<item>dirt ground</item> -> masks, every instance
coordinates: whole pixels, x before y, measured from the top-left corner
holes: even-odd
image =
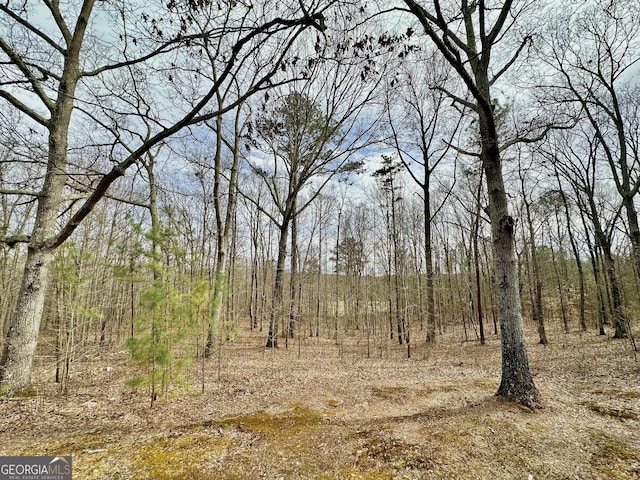
[[[205,366],[205,393],[201,393],[200,365],[192,365],[191,388],[150,408],[146,393],[125,388],[128,353],[114,350],[76,364],[68,395],[61,395],[53,381],[51,359],[38,358],[33,397],[0,400],[0,455],[73,455],[74,479],[364,479],[640,479],[640,359],[635,358],[630,342],[599,337],[594,333],[553,334],[551,347],[537,345],[532,331],[528,347],[534,379],[544,399],[543,409],[533,411],[494,397],[500,378],[500,342],[492,337],[486,346],[459,341],[459,332],[451,331],[434,346],[415,345],[409,360],[404,349],[392,344],[371,346],[369,359],[366,354],[366,339],[359,336],[345,337],[339,341],[310,339],[274,350],[261,349],[264,334],[242,331],[233,343],[223,348],[220,363],[210,359]]]

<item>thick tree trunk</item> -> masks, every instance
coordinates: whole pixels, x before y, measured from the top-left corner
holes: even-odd
[[[627,325],[627,321],[623,312],[621,295],[616,272],[615,264],[609,243],[603,246],[603,254],[606,272],[609,279],[610,285],[611,301],[614,318],[614,329],[615,329],[613,337],[619,339],[628,337]]]
[[[505,20],[510,17],[512,0],[506,0],[501,7],[496,7],[500,14],[484,15],[491,9],[482,2],[462,2],[460,10],[463,36],[459,37],[449,30],[448,19],[443,16],[439,0],[434,2],[435,13],[427,11],[423,5],[413,0],[405,0],[406,5],[421,23],[425,31],[448,62],[456,71],[468,88],[474,99],[472,107],[478,115],[479,136],[481,144],[481,158],[486,178],[489,201],[488,211],[492,227],[493,248],[495,267],[495,281],[502,334],[502,381],[497,394],[530,406],[537,402],[539,395],[529,371],[528,360],[525,346],[514,234],[514,219],[509,215],[507,197],[504,186],[494,106],[492,102],[489,68],[492,48],[499,41],[501,31],[513,25]],[[495,23],[492,27],[486,24],[487,18],[495,18]],[[480,42],[477,41],[476,25],[480,23]]]
[[[72,104],[64,104],[54,115],[57,127],[50,130],[48,169],[38,202],[38,209],[30,241],[18,299],[7,335],[0,363],[0,383],[6,389],[20,391],[28,388],[30,383],[31,369],[37,343],[47,288],[49,267],[54,257],[54,251],[46,243],[53,238],[64,186],[66,182],[66,165],[67,131],[71,114]]]
[[[530,372],[524,334],[514,233],[515,220],[509,215],[507,196],[505,191],[499,152],[493,119],[488,117],[488,112],[481,110],[479,117],[480,130],[482,141],[482,158],[489,198],[489,214],[491,222],[495,271],[495,284],[502,337],[502,379],[497,394],[528,406],[536,405],[539,395]]]
[[[30,383],[32,363],[36,348],[48,281],[49,267],[54,256],[54,249],[50,247],[55,237],[57,220],[67,177],[67,154],[69,126],[74,105],[75,91],[79,76],[79,58],[84,36],[95,0],[85,0],[78,15],[73,37],[69,39],[65,55],[65,63],[58,88],[56,100],[51,109],[51,116],[47,126],[49,130],[48,145],[47,171],[38,200],[37,212],[29,244],[18,300],[7,335],[0,362],[0,384],[4,389],[21,390],[27,389]]]
[[[0,381],[4,388],[18,391],[27,389],[30,385],[32,364],[36,349],[48,282],[49,267],[54,257],[54,251],[30,246],[28,252],[19,297],[7,335],[2,354],[0,370]]]

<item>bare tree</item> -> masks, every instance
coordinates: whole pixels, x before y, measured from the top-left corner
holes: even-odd
[[[395,316],[395,326],[398,344],[408,343],[408,356],[410,356],[409,344],[410,340],[406,315],[406,303],[404,283],[405,279],[405,250],[404,239],[400,232],[402,193],[403,189],[399,174],[403,171],[402,163],[393,157],[383,155],[381,167],[372,174],[378,179],[382,194],[384,204],[388,251],[387,256],[387,270],[389,290],[389,313],[391,332],[390,338],[393,338],[393,320]]]
[[[527,166],[523,165],[522,150],[518,150],[518,174],[520,178],[520,194],[524,209],[524,217],[526,224],[525,242],[526,258],[530,259],[529,272],[531,278],[530,287],[532,291],[531,300],[532,317],[538,328],[539,340],[539,344],[546,345],[549,343],[546,332],[542,298],[543,298],[543,285],[541,269],[538,251],[538,244],[536,236],[536,229],[534,225],[534,218],[532,212],[535,201],[534,196],[540,178],[531,178],[531,174],[533,158]]]
[[[111,185],[152,148],[186,127],[215,117],[221,112],[209,103],[224,83],[245,73],[258,71],[259,79],[225,108],[230,109],[274,79],[291,46],[308,26],[324,31],[324,17],[319,9],[309,12],[296,3],[287,6],[277,1],[281,13],[276,12],[271,2],[265,2],[259,7],[235,3],[221,16],[213,5],[190,2],[171,2],[171,7],[156,20],[152,6],[149,11],[125,4],[115,7],[108,3],[85,0],[77,8],[60,2],[27,3],[5,2],[0,5],[0,60],[3,64],[0,80],[0,100],[46,138],[46,165],[42,165],[42,181],[30,191],[37,205],[30,235],[4,233],[1,240],[4,244],[28,243],[28,251],[17,305],[12,316],[0,362],[0,382],[8,389],[25,389],[30,383],[31,367],[42,316],[49,269],[56,249],[65,242],[105,194]],[[111,161],[101,171],[99,161],[89,166],[78,164],[76,171],[68,153],[83,130],[96,143],[103,145],[102,154]],[[185,96],[176,95],[174,109],[152,103],[150,97],[161,96],[150,80],[155,75],[166,80]],[[203,48],[216,50],[219,76],[211,79],[200,53]],[[141,134],[136,130],[139,126],[129,112],[136,116],[142,104],[154,128],[149,136],[143,124]],[[206,33],[190,31],[191,17],[209,14],[211,21]],[[192,72],[181,80],[198,78],[193,84],[179,84],[178,74],[170,71],[177,62]],[[268,50],[268,59],[246,60],[262,49]],[[71,188],[80,189],[82,200],[77,204],[78,196],[67,196]],[[108,34],[98,31],[105,20],[112,28]],[[73,212],[60,224],[60,212]],[[165,112],[178,112],[168,118]]]
[[[492,87],[513,64],[529,42],[529,38],[525,36],[509,58],[500,65],[492,65],[492,55],[527,5],[508,0],[500,2],[471,1],[463,0],[457,7],[434,0],[425,5],[414,0],[405,0],[408,12],[414,16],[445,59],[457,73],[467,89],[472,100],[467,100],[450,92],[451,96],[458,102],[476,113],[481,147],[480,157],[483,165],[489,198],[488,211],[491,220],[495,269],[495,286],[497,291],[502,337],[502,380],[497,394],[532,407],[540,397],[530,372],[525,344],[520,296],[514,232],[515,222],[509,211],[502,170],[500,139],[498,133],[494,100],[491,94]]]
[[[257,127],[272,156],[273,164],[263,166],[253,163],[253,169],[268,187],[271,198],[277,210],[277,216],[267,213],[267,209],[261,208],[272,220],[279,230],[278,253],[273,293],[273,303],[267,342],[267,347],[277,347],[277,322],[282,305],[283,293],[283,276],[287,252],[288,237],[293,219],[308,207],[321,190],[334,175],[353,169],[356,165],[349,162],[349,155],[344,155],[340,148],[346,134],[340,130],[346,118],[342,121],[326,116],[318,105],[304,93],[294,92],[285,96],[282,102],[271,116],[265,116],[260,119]],[[314,177],[322,177],[319,184],[305,201],[299,202],[300,195]]]
[[[462,112],[450,106],[450,98],[439,86],[451,83],[451,72],[441,65],[437,53],[430,52],[425,56],[422,52],[410,53],[406,55],[398,76],[391,81],[388,87],[387,98],[389,121],[392,133],[392,142],[402,163],[420,189],[420,194],[423,202],[424,224],[424,244],[426,275],[427,325],[427,342],[435,342],[436,329],[434,283],[434,260],[431,230],[434,218],[442,205],[433,205],[432,190],[435,182],[434,173],[443,160],[447,159],[461,124]],[[413,56],[416,56],[420,70],[416,70]],[[428,65],[426,75],[423,65]],[[399,88],[400,94],[396,93]]]
[[[636,203],[640,186],[640,160],[637,147],[640,137],[638,129],[637,83],[633,79],[633,70],[640,61],[639,48],[640,25],[637,21],[640,11],[640,4],[632,0],[609,1],[600,0],[582,5],[575,9],[560,9],[555,18],[549,23],[548,40],[541,47],[543,61],[557,73],[557,80],[546,81],[544,87],[553,100],[576,105],[581,111],[585,120],[592,126],[593,132],[599,142],[603,159],[609,167],[616,188],[622,200],[628,226],[628,235],[632,246],[637,278],[640,273],[640,227]]]
[[[624,338],[627,334],[627,320],[622,309],[622,298],[613,251],[613,236],[621,211],[622,205],[602,200],[603,190],[598,180],[601,178],[603,166],[598,161],[600,145],[597,136],[593,138],[593,130],[589,124],[583,124],[571,134],[563,135],[556,134],[547,154],[554,167],[571,187],[583,218],[588,219],[593,236],[592,263],[595,278],[600,279],[600,268],[597,262],[597,254],[602,253],[606,282],[597,282],[598,288],[602,288],[608,283],[611,293],[611,306],[614,317],[615,338]],[[604,335],[603,323],[605,314],[604,309],[605,302],[601,289],[598,294],[601,331]]]

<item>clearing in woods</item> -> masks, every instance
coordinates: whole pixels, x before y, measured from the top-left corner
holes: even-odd
[[[460,342],[451,333],[434,346],[414,345],[411,359],[405,359],[405,349],[391,343],[371,347],[371,358],[366,358],[366,340],[357,336],[341,338],[341,342],[314,338],[274,351],[262,349],[264,334],[245,331],[223,349],[219,369],[215,358],[205,364],[205,393],[199,392],[195,363],[191,389],[150,407],[144,391],[125,388],[127,352],[113,351],[76,363],[68,395],[60,395],[52,381],[53,369],[51,359],[39,357],[35,372],[35,391],[32,397],[0,401],[0,455],[73,455],[74,479],[292,479],[301,478],[348,479],[488,479],[492,478],[545,479],[640,479],[640,361],[635,358],[629,341],[616,341],[590,333],[555,334],[550,347],[536,345],[533,329],[528,339],[531,368],[545,407],[534,412],[494,397],[500,378],[500,342],[493,336],[486,346]]]

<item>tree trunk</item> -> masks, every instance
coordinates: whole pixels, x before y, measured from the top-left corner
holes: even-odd
[[[567,200],[562,187],[558,174],[556,172],[556,177],[558,181],[558,185],[563,204],[568,235],[575,261],[579,280],[579,318],[581,330],[586,331],[587,329],[585,311],[585,281],[583,267],[576,241],[573,233],[573,229],[571,225],[571,217]]]
[[[480,337],[480,344],[485,345],[484,317],[483,312],[482,297],[480,267],[480,261],[478,239],[478,230],[477,225],[479,222],[479,215],[476,218],[476,223],[473,234],[473,251],[474,261],[476,294],[475,298],[476,304],[476,311],[478,320]]]
[[[489,199],[489,216],[491,221],[495,272],[495,287],[497,292],[498,308],[502,337],[502,374],[501,383],[497,393],[501,396],[531,406],[538,402],[539,394],[530,373],[525,343],[514,234],[515,220],[509,215],[507,196],[505,191],[500,157],[494,120],[486,109],[480,109],[479,121],[482,144],[482,159]],[[485,98],[489,99],[487,83],[487,94]]]
[[[539,395],[530,374],[524,336],[514,235],[514,219],[509,215],[507,197],[504,186],[496,120],[490,89],[491,85],[489,74],[492,49],[501,37],[501,30],[508,29],[514,24],[506,19],[518,14],[511,12],[512,0],[503,2],[501,7],[487,7],[484,2],[462,2],[456,22],[460,19],[462,37],[458,37],[449,27],[449,20],[445,18],[439,1],[434,2],[435,13],[429,12],[419,3],[414,0],[403,0],[411,12],[419,20],[425,31],[449,64],[453,67],[473,97],[474,103],[470,105],[478,116],[479,137],[481,145],[481,159],[485,173],[489,203],[488,207],[491,224],[495,267],[495,281],[502,334],[502,381],[497,394],[532,407],[537,402]],[[490,9],[499,10],[499,14],[487,14]],[[490,17],[496,21],[492,26],[486,24]],[[479,37],[478,43],[476,27],[479,23]]]
[[[610,284],[611,301],[614,318],[614,329],[615,329],[613,337],[618,339],[627,338],[628,334],[627,327],[627,321],[622,309],[622,302],[620,290],[616,273],[615,264],[609,243],[607,241],[607,244],[602,246],[605,268]]]
[[[284,268],[287,252],[287,244],[289,228],[289,220],[285,218],[279,229],[278,253],[274,283],[268,335],[267,337],[266,348],[278,348],[277,332],[278,322],[280,314],[282,308]]]
[[[19,391],[28,389],[31,379],[31,370],[36,348],[48,282],[49,268],[54,257],[54,251],[29,245],[18,301],[10,325],[2,352],[0,372],[0,380],[4,388]]]
[[[595,246],[596,252],[599,248],[602,252],[603,266],[605,277],[609,281],[611,301],[609,303],[611,306],[614,319],[614,326],[615,330],[613,338],[627,338],[627,322],[622,309],[622,300],[616,272],[615,263],[611,249],[611,241],[601,226],[594,198],[590,197],[588,200],[592,223],[594,228]]]
[[[237,108],[234,125],[233,163],[231,168],[227,194],[228,202],[224,213],[221,203],[222,172],[223,116],[219,115],[216,119],[216,150],[214,156],[214,206],[216,222],[216,255],[215,278],[213,287],[211,320],[208,326],[207,339],[205,347],[205,358],[210,356],[213,344],[214,329],[220,328],[222,316],[222,307],[226,283],[227,257],[227,251],[234,218],[237,195],[237,182],[239,161],[240,137],[241,130],[240,121],[241,107]],[[224,102],[218,93],[218,104],[221,110]],[[200,182],[205,180],[200,176]]]
[[[51,129],[49,140],[49,166],[39,200],[37,213],[25,264],[18,299],[7,335],[0,363],[0,382],[12,390],[23,390],[29,388],[33,358],[35,353],[48,283],[49,268],[54,257],[54,250],[48,247],[47,243],[55,234],[56,221],[66,179],[66,163],[67,131],[73,105],[69,104],[59,115],[65,118],[59,118],[58,128]],[[67,125],[63,128],[64,121]]]
[[[298,260],[297,235],[297,217],[293,216],[291,223],[291,259],[290,292],[289,324],[287,330],[287,346],[288,344],[288,339],[292,339],[294,338],[299,299],[297,294],[299,290],[298,283],[298,277],[297,264]],[[297,202],[294,200],[292,210],[295,211]]]
[[[565,333],[569,333],[569,329],[568,316],[566,304],[564,296],[565,288],[564,286],[568,283],[568,278],[562,278],[560,268],[558,265],[558,261],[555,253],[555,249],[551,246],[552,261],[556,280],[560,304],[561,315],[563,323]]]
[[[424,224],[425,246],[426,276],[427,315],[427,334],[426,341],[432,344],[436,339],[436,320],[435,309],[434,276],[433,251],[431,237],[431,225],[432,217],[430,200],[429,179],[426,178],[423,185],[424,205]]]
[[[627,218],[629,233],[629,237],[631,241],[634,261],[634,268],[636,276],[636,280],[640,280],[640,228],[638,220],[638,214],[635,205],[634,199],[635,195],[627,195],[629,194],[623,196],[623,205],[625,209]]]
[[[540,268],[532,222],[530,217],[528,204],[527,206],[527,217],[529,224],[529,240],[533,286],[532,309],[533,317],[538,329],[539,339],[540,344],[545,345],[549,344],[546,333],[543,309],[542,296],[542,282]]]
[[[322,216],[320,212],[319,217],[319,221],[320,225],[319,230],[318,253],[317,283],[315,317],[315,337],[320,338],[320,326],[321,308],[322,286],[323,272],[322,274],[323,250],[322,248],[323,244],[323,231]]]
[[[473,222],[472,241],[475,274],[476,298],[476,309],[480,335],[480,341],[481,345],[485,345],[484,319],[482,298],[481,279],[481,269],[479,249],[479,236],[481,213],[482,175],[478,182],[478,187],[476,193],[476,205],[475,217]]]
[[[258,213],[256,212],[256,221],[254,225],[253,215],[252,213],[251,220],[251,276],[249,308],[250,329],[252,330],[257,329],[258,325],[257,317],[258,317],[259,288],[258,281],[259,270],[258,253],[258,230],[259,226],[258,221]]]
[[[57,218],[62,201],[63,192],[67,179],[67,152],[69,127],[74,105],[75,92],[79,76],[79,59],[86,29],[95,0],[85,0],[79,13],[76,26],[65,53],[65,61],[55,101],[47,126],[49,130],[47,169],[42,189],[38,197],[37,212],[30,240],[17,303],[10,325],[0,361],[0,384],[12,390],[23,390],[29,386],[33,359],[36,348],[48,281],[49,268],[54,255],[54,249],[49,246],[55,236]]]

